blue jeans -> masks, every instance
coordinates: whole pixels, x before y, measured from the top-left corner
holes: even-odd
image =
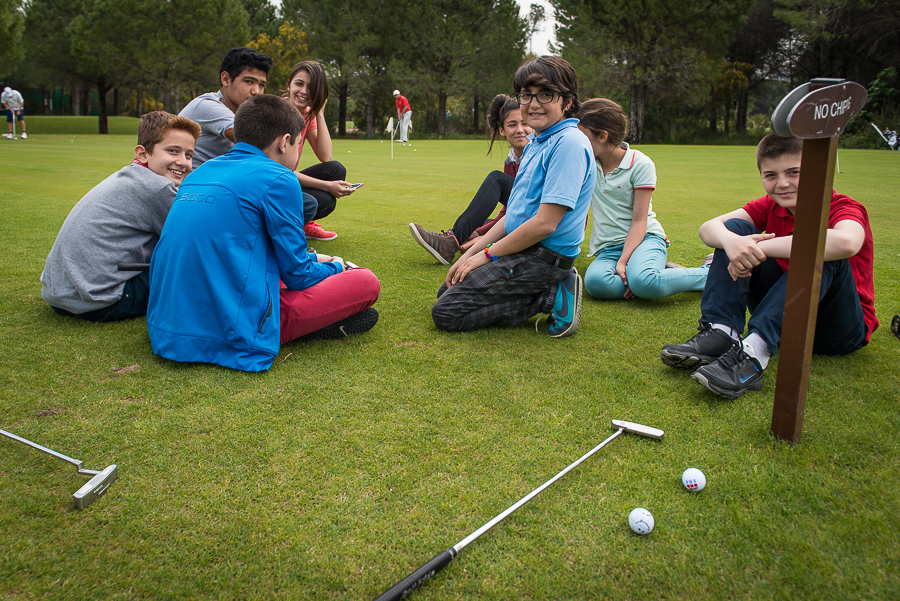
[[[626,275],[631,290],[637,297],[647,299],[657,299],[687,291],[703,291],[709,269],[701,268],[682,268],[666,269],[667,254],[665,241],[657,236],[648,233],[632,254],[626,266]],[[624,244],[604,248],[600,251],[585,273],[584,284],[586,290],[592,298],[611,300],[624,298],[625,286],[622,280],[615,271],[616,265],[622,254]]]
[[[111,306],[81,314],[75,314],[56,307],[51,307],[55,313],[65,316],[70,316],[94,322],[108,322],[132,319],[146,315],[147,311],[149,295],[149,272],[141,272],[140,274],[126,281],[121,298]]]
[[[748,333],[756,332],[764,339],[770,351],[774,354],[780,345],[788,276],[788,272],[783,272],[774,258],[769,258],[753,269],[750,276],[733,281],[727,270],[730,261],[723,249],[716,249],[701,302],[702,322],[727,325],[743,333],[747,309],[752,315],[747,323]],[[865,345],[867,331],[854,277],[848,259],[824,262],[813,348],[815,354],[840,355],[852,353]],[[739,219],[730,219],[724,225],[731,231],[741,236],[759,233],[752,223]]]

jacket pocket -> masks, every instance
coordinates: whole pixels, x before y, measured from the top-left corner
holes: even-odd
[[[266,310],[263,315],[260,321],[258,329],[258,333],[262,333],[265,326],[272,314],[273,308],[271,294],[267,286],[266,285],[267,301],[267,305]]]

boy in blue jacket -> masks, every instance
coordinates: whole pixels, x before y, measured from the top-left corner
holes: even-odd
[[[314,339],[341,338],[347,334],[367,332],[377,322],[377,312],[371,308],[381,291],[378,280],[368,269],[345,269],[343,259],[309,252],[303,229],[302,189],[292,170],[298,159],[299,135],[305,122],[299,112],[285,100],[271,95],[258,95],[243,103],[235,116],[234,133],[237,143],[232,151],[207,162],[184,181],[168,216],[151,263],[148,327],[153,353],[175,361],[212,363],[245,371],[269,370],[281,344],[299,338]]]

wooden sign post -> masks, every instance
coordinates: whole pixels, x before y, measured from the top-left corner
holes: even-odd
[[[800,86],[787,95],[778,106],[772,116],[772,128],[779,136],[803,138],[801,168],[782,331],[782,338],[772,417],[771,431],[777,438],[796,443],[802,430],[821,283],[826,232],[830,209],[839,136],[851,118],[864,107],[867,97],[867,91],[857,83],[822,78]]]

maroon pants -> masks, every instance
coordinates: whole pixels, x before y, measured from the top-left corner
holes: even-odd
[[[367,309],[375,303],[380,293],[380,283],[376,277],[369,269],[355,268],[329,277],[310,288],[300,291],[289,290],[282,281],[280,290],[281,332],[280,341],[282,345],[299,337],[321,329]]]

